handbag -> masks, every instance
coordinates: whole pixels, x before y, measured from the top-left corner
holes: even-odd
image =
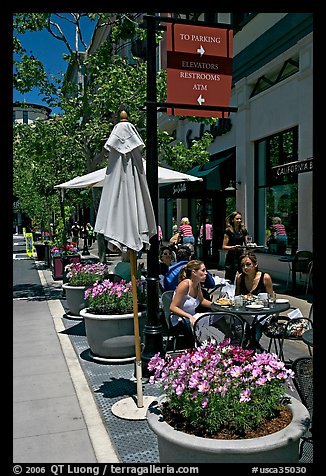
[[[281,323],[276,321],[278,316],[273,316],[264,326],[264,334],[270,337],[282,337],[283,335],[286,337],[301,337],[304,332],[309,329],[309,325],[308,321],[297,318],[293,322],[289,321]]]

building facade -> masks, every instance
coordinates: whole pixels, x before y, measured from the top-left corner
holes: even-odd
[[[298,249],[312,250],[313,244],[312,226],[313,164],[313,13],[259,13],[248,14],[242,28],[234,34],[234,47],[231,99],[230,106],[237,106],[237,112],[230,113],[228,124],[219,119],[220,129],[209,149],[213,170],[217,160],[225,159],[224,163],[216,164],[219,171],[214,178],[211,171],[201,200],[190,190],[181,190],[168,198],[165,191],[161,192],[164,201],[160,211],[168,218],[161,221],[167,230],[174,219],[178,221],[183,214],[189,216],[194,227],[198,230],[202,219],[202,207],[206,208],[205,214],[213,223],[215,235],[215,251],[222,247],[225,214],[235,209],[241,211],[246,225],[255,243],[266,247],[265,252],[275,252],[267,246],[272,217],[280,216],[288,234],[288,253]],[[175,128],[176,139],[186,143],[190,140],[201,136],[205,130],[210,130],[210,126],[184,120],[162,119],[161,124],[165,122],[171,131]],[[188,171],[197,175],[205,173],[204,169]],[[226,190],[231,181],[234,190]]]

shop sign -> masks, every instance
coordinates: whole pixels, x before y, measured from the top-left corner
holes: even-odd
[[[180,183],[173,186],[173,195],[188,191],[187,190],[187,186],[185,182],[181,183]]]
[[[306,172],[312,172],[313,170],[313,158],[309,158],[301,161],[296,161],[285,164],[280,165],[278,166],[272,167],[272,171],[275,177],[282,177],[282,176],[294,174]]]
[[[233,30],[181,24],[168,24],[167,29],[167,102],[172,103],[206,106],[229,107],[232,81]],[[168,114],[188,116],[211,117],[222,117],[222,111],[212,111],[168,108]],[[225,117],[229,114],[225,112]]]

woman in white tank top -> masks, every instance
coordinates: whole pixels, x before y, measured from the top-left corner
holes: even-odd
[[[206,268],[203,262],[199,260],[192,260],[180,269],[179,278],[179,283],[176,289],[170,306],[170,310],[173,314],[185,317],[192,328],[197,317],[194,317],[196,309],[199,305],[206,307],[210,310],[212,302],[204,298],[201,289],[201,283],[205,282],[207,274]]]

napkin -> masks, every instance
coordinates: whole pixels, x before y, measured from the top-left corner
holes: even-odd
[[[296,308],[296,309],[288,313],[287,316],[291,319],[303,317],[303,316],[300,309],[298,308]]]
[[[214,276],[213,278],[215,283],[215,285],[224,284],[228,283],[228,281],[223,278],[218,276]]]
[[[234,285],[227,283],[223,286],[223,288],[221,292],[221,297],[228,296],[229,298],[233,298],[235,294],[235,285]]]

